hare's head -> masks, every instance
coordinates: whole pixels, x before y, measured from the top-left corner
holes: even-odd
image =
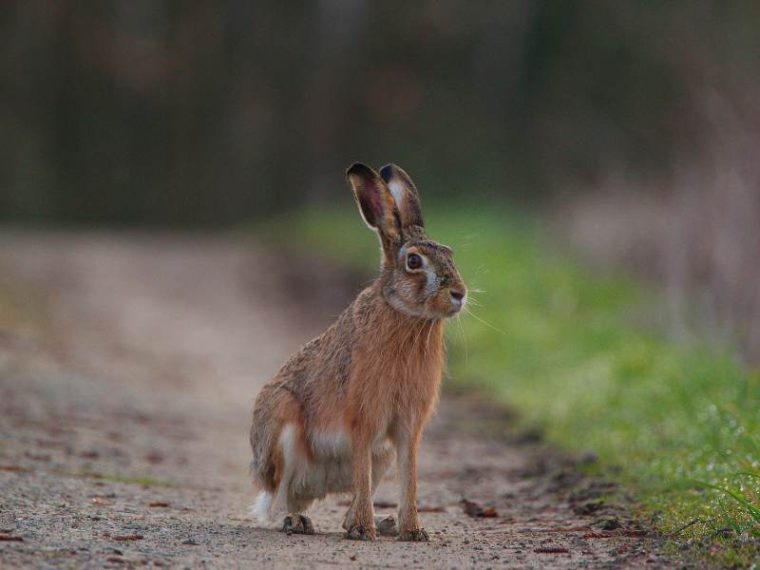
[[[434,319],[449,317],[459,312],[465,306],[467,290],[454,264],[451,248],[428,239],[425,233],[418,192],[408,175],[399,167],[392,164],[384,166],[379,174],[364,164],[356,163],[347,170],[347,177],[351,185],[362,216],[369,227],[377,232],[382,246],[383,261],[380,279],[382,293],[387,302],[397,310],[416,317]]]

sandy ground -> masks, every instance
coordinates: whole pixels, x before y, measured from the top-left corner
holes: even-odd
[[[247,440],[250,406],[260,386],[273,374],[288,354],[319,331],[345,301],[345,286],[316,270],[300,282],[301,292],[312,290],[315,307],[293,302],[292,263],[249,243],[214,235],[37,234],[0,232],[0,282],[16,304],[0,335],[0,567],[83,568],[146,566],[166,567],[263,568],[378,567],[387,568],[578,568],[670,566],[657,550],[658,541],[629,520],[625,511],[600,498],[618,490],[613,484],[580,475],[574,463],[546,450],[529,434],[515,434],[507,414],[469,395],[448,395],[425,437],[420,457],[420,509],[431,540],[428,544],[400,543],[389,537],[370,544],[344,540],[340,526],[347,498],[330,498],[311,511],[318,535],[303,537],[255,528],[245,513],[253,497],[247,471],[250,454]],[[393,512],[397,495],[393,480],[385,482],[377,495],[377,512]],[[473,517],[466,514],[462,498],[495,511],[496,517]]]

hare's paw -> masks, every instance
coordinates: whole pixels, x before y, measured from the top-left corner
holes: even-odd
[[[313,524],[310,518],[301,514],[289,514],[284,518],[282,530],[288,535],[295,534],[301,534],[310,535],[315,533]]]
[[[376,531],[375,527],[371,525],[353,524],[347,529],[346,538],[352,540],[376,540]]]
[[[425,529],[421,528],[412,528],[401,531],[398,540],[402,541],[421,542],[429,542],[429,536]]]
[[[399,536],[399,530],[395,517],[391,514],[386,516],[375,516],[375,525],[378,533],[382,536]]]

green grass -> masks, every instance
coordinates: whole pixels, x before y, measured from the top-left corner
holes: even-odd
[[[84,478],[89,478],[116,483],[139,485],[145,487],[173,487],[176,485],[169,481],[162,480],[147,476],[130,476],[115,474],[97,472],[87,470],[69,474],[73,476]]]
[[[24,284],[10,281],[5,274],[4,268],[0,264],[0,331],[11,331],[15,334],[37,329],[45,324],[45,313],[43,309],[45,305],[44,296],[38,291],[31,289]]]
[[[454,247],[457,264],[474,293],[471,312],[449,326],[450,382],[479,386],[518,410],[526,425],[542,425],[550,441],[572,451],[592,450],[599,455],[601,465],[620,467],[620,476],[636,493],[644,516],[651,518],[663,532],[670,533],[692,524],[675,535],[674,540],[704,539],[704,554],[723,564],[749,565],[758,545],[737,546],[760,538],[760,373],[747,371],[730,357],[708,347],[675,343],[657,327],[660,300],[624,277],[594,274],[541,240],[538,226],[500,213],[452,209],[428,211],[426,218],[431,237]],[[332,262],[370,270],[378,265],[377,242],[352,209],[301,213],[269,224],[262,233],[280,244],[320,255]]]

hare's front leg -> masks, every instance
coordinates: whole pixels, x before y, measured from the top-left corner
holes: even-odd
[[[428,533],[421,526],[418,516],[416,503],[417,481],[416,471],[417,453],[422,431],[422,426],[415,426],[411,428],[405,427],[400,430],[397,437],[397,447],[399,480],[401,494],[399,508],[399,541],[429,541]]]
[[[374,522],[374,514],[372,500],[372,473],[371,450],[371,438],[362,432],[353,436],[353,476],[354,498],[349,513],[350,520],[347,520],[347,538],[357,540],[373,540],[377,537]]]
[[[289,535],[294,534],[304,534],[308,535],[315,534],[315,530],[312,522],[310,518],[304,514],[313,500],[295,497],[291,495],[287,499],[287,507],[288,513],[283,521],[282,531]]]
[[[389,446],[378,449],[373,449],[372,453],[371,468],[372,487],[370,497],[374,504],[374,497],[378,486],[395,456],[395,449]],[[398,536],[398,528],[395,515],[375,515],[374,520],[376,530],[376,534],[384,536]],[[353,523],[354,517],[354,503],[352,503],[344,518],[343,527],[347,531]]]

